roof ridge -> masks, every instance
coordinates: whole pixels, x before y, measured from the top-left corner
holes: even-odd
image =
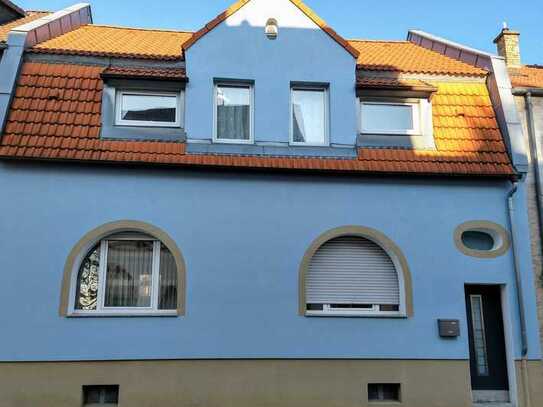
[[[160,32],[184,33],[187,34],[194,34],[194,31],[184,30],[165,29],[155,28],[157,29],[151,28],[147,28],[131,27],[118,25],[98,24],[88,24],[87,26],[102,27],[107,28],[127,30],[141,31]]]

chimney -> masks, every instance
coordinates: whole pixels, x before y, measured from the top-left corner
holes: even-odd
[[[521,67],[520,45],[519,47],[520,32],[512,31],[504,23],[504,27],[501,32],[496,38],[494,42],[497,46],[498,54],[505,58],[508,67]]]

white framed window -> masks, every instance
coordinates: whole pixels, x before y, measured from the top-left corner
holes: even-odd
[[[154,92],[148,91],[116,90],[115,125],[120,126],[166,127],[181,127],[182,115],[182,106],[183,92]]]
[[[254,104],[254,86],[250,83],[226,82],[216,82],[214,89],[214,130],[213,141],[221,143],[249,144],[254,142],[253,126]]]
[[[305,284],[306,315],[311,316],[396,316],[400,317],[405,315],[402,272],[398,272],[398,265],[381,246],[369,239],[356,236],[342,236],[330,240],[323,244],[315,253],[309,263]]]
[[[94,245],[83,257],[72,285],[72,299],[71,314],[84,316],[103,315],[143,315],[148,314],[177,315],[177,267],[173,255],[164,244],[150,236],[139,233],[119,233],[105,238]]]
[[[292,86],[291,91],[291,108],[290,143],[294,145],[317,146],[324,146],[329,145],[329,100],[327,87]]]
[[[419,102],[391,101],[367,101],[361,100],[360,107],[361,133],[366,134],[399,135],[422,135],[421,122],[421,107]]]

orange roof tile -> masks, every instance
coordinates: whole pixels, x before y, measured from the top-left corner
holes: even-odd
[[[488,72],[484,70],[425,48],[408,41],[381,41],[349,40],[350,44],[360,52],[358,59],[358,67],[365,70],[386,71],[394,71],[398,72],[432,74],[472,76],[486,76]]]
[[[438,91],[436,87],[428,83],[421,80],[413,79],[390,78],[382,77],[361,77],[357,79],[357,87],[361,88],[384,89],[394,89],[417,90],[432,92]]]
[[[359,149],[359,159],[309,158],[186,154],[184,144],[172,142],[118,141],[101,139],[101,103],[103,84],[100,77],[105,68],[93,66],[51,64],[27,62],[23,65],[16,92],[8,117],[5,132],[0,141],[0,156],[15,158],[50,159],[213,166],[220,167],[239,167],[353,172],[503,176],[514,175],[497,123],[486,86],[482,83],[429,83],[438,88],[433,100],[434,110],[434,135],[437,151],[418,151],[395,149]]]
[[[100,75],[104,78],[131,78],[144,79],[167,80],[185,81],[187,80],[185,68],[150,68],[128,67],[109,67]]]
[[[16,27],[29,23],[52,13],[45,11],[28,11],[26,16],[12,21],[6,24],[0,26],[0,42],[6,42],[7,40],[8,33]]]
[[[511,80],[513,87],[536,88],[543,88],[543,66],[533,65],[527,65],[520,68],[510,68],[509,71]]]
[[[347,41],[338,34],[321,18],[310,8],[300,0],[289,0],[318,26],[355,58],[359,57],[359,52]],[[193,35],[191,39],[186,42],[183,46],[184,49],[188,49],[193,45],[201,38],[238,11],[252,0],[239,0],[226,10],[208,23]]]
[[[189,32],[138,29],[95,25],[85,25],[79,28],[52,39],[39,44],[33,47],[33,52],[52,53],[58,53],[80,55],[115,56],[131,58],[175,60],[182,58],[182,44],[188,40],[193,34]]]

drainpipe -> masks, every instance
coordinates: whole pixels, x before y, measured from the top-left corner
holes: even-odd
[[[514,197],[518,189],[518,184],[515,182],[507,196],[507,201],[512,245],[514,269],[515,275],[517,296],[521,329],[521,338],[522,352],[521,367],[522,385],[525,403],[525,407],[532,407],[530,392],[527,358],[528,358],[528,346],[527,329],[524,302],[524,297],[522,285],[522,280],[519,262],[517,242],[516,239],[516,231]]]

